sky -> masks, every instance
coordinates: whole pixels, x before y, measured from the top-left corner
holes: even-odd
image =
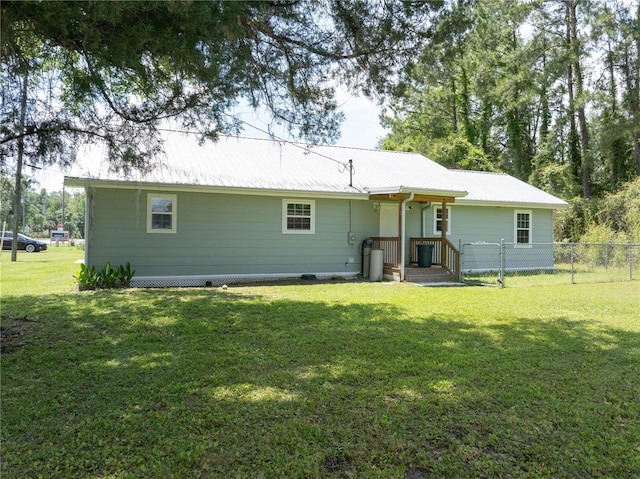
[[[372,149],[376,149],[379,140],[387,133],[379,123],[380,107],[366,98],[351,96],[344,92],[338,92],[337,97],[345,116],[341,129],[341,137],[335,144],[339,146]],[[37,171],[26,168],[24,173],[33,176],[38,182],[34,190],[39,191],[43,188],[50,192],[62,190],[64,174],[53,166],[45,170]],[[266,131],[267,126],[259,114],[246,114],[242,118],[246,123],[253,124]],[[242,135],[250,137],[262,137],[267,136],[255,129],[246,127]],[[284,132],[281,136],[288,140]],[[273,134],[280,136],[277,130]],[[266,119],[266,115],[261,116]]]

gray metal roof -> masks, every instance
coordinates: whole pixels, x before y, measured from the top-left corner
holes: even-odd
[[[157,185],[170,185],[337,194],[367,194],[372,190],[418,191],[425,194],[453,196],[469,200],[522,202],[558,206],[565,202],[507,175],[498,175],[490,182],[483,173],[449,170],[419,154],[400,152],[311,145],[273,140],[222,136],[218,142],[206,142],[200,145],[195,135],[168,131],[165,136],[164,153],[157,160],[157,166],[150,173],[132,172],[127,175],[109,170],[105,148],[94,147],[77,155],[79,161],[65,180],[68,186],[84,186],[99,181],[145,183]],[[349,159],[353,164],[352,176],[349,169]]]
[[[467,191],[468,195],[458,200],[461,204],[466,203],[509,204],[517,205],[562,208],[568,206],[566,202],[529,184],[507,174],[458,170],[449,170],[457,186]]]

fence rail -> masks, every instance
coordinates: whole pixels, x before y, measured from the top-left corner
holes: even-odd
[[[395,267],[399,262],[400,255],[399,252],[399,237],[373,237],[373,248],[379,249],[383,249],[383,263],[385,267]]]
[[[592,283],[629,281],[640,280],[640,244],[588,243],[538,243],[522,245],[504,241],[500,243],[465,243],[460,245],[462,280],[467,283],[514,287],[539,284]]]
[[[459,278],[460,262],[459,251],[449,241],[445,239],[444,244],[444,248],[442,247],[443,243],[441,237],[428,237],[416,238],[412,237],[410,240],[410,245],[409,249],[410,255],[409,263],[412,264],[418,263],[418,246],[425,244],[433,246],[432,262],[439,265],[448,270],[454,278]],[[444,250],[444,262],[443,259],[443,248]]]

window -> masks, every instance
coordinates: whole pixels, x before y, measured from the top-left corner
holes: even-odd
[[[514,243],[518,246],[530,246],[532,242],[532,234],[531,211],[520,211],[516,210],[514,218]]]
[[[177,233],[177,195],[152,194],[150,193],[147,198],[147,233]]]
[[[312,200],[283,200],[283,234],[315,234],[315,202]]]
[[[434,227],[433,232],[437,235],[441,235],[442,229],[442,213],[443,211],[441,207],[435,208],[434,219]],[[448,206],[446,209],[447,217],[447,225],[446,234],[449,235],[451,231],[451,210]]]

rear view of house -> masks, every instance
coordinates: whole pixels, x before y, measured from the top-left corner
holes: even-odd
[[[406,269],[418,261],[419,245],[430,244],[430,262],[457,278],[460,273],[459,243],[466,242],[486,242],[513,241],[515,248],[526,248],[535,242],[551,242],[553,210],[567,206],[565,202],[508,175],[448,170],[418,154],[302,144],[260,139],[226,137],[217,142],[200,145],[192,134],[166,133],[165,153],[151,173],[109,173],[100,147],[78,155],[82,165],[95,165],[94,169],[72,171],[64,182],[69,187],[84,187],[87,195],[85,258],[86,265],[122,264],[129,262],[136,271],[135,286],[188,286],[299,277],[308,273],[317,277],[353,277],[369,267],[363,263],[363,243],[381,251],[385,277],[405,280]],[[553,257],[548,265],[534,264],[530,267],[553,266]]]

